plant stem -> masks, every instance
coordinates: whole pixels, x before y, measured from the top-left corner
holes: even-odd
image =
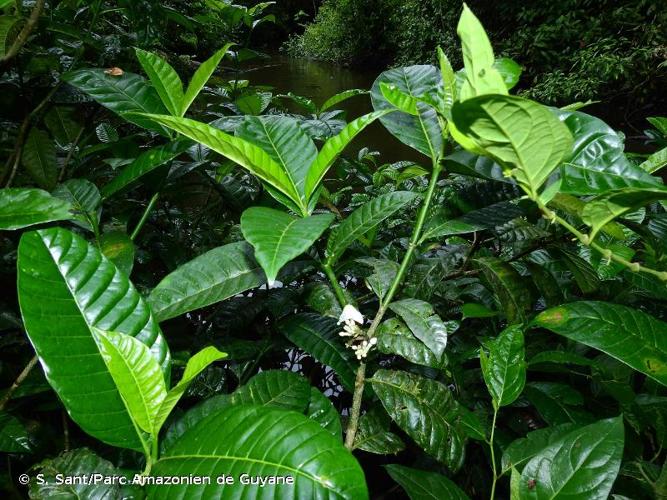
[[[133,231],[130,238],[133,242],[137,236],[146,222],[158,199],[160,193],[156,192],[152,197],[149,202],[143,214],[137,225]]]
[[[16,56],[27,41],[30,35],[37,23],[45,5],[45,0],[37,0],[29,17],[25,25],[10,48],[0,60],[0,64],[5,64]]]
[[[329,264],[322,264],[322,268],[330,282],[332,286],[334,292],[342,308],[348,303],[343,290],[339,283],[337,278],[332,268]]]
[[[375,317],[366,335],[368,339],[373,338],[393,298],[401,285],[413,255],[417,247],[439,177],[442,168],[438,160],[434,158],[431,177],[428,188],[413,231],[406,253],[403,258],[396,276]],[[346,432],[345,446],[351,450],[353,446],[358,427],[365,381],[366,364],[361,362],[357,370],[352,406]]]
[[[36,354],[28,363],[21,372],[15,380],[12,385],[3,396],[0,402],[0,411],[2,411],[11,398],[13,394],[27,377],[36,364],[38,360]]]
[[[490,499],[494,500],[495,496],[496,485],[498,478],[495,456],[494,443],[494,438],[498,409],[494,403],[494,413],[492,423],[490,438],[488,443],[490,447],[491,465],[492,465],[493,477]]]

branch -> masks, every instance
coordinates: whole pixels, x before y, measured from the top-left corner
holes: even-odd
[[[5,64],[16,56],[27,41],[31,33],[38,22],[40,16],[43,11],[45,4],[45,0],[37,0],[29,17],[25,25],[10,48],[0,60],[0,64]]]

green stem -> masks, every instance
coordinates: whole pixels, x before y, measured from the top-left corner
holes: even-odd
[[[137,236],[146,222],[158,199],[160,193],[156,192],[152,197],[149,202],[140,220],[132,233],[130,238],[133,242]]]
[[[337,278],[332,268],[329,264],[322,264],[322,268],[330,282],[332,286],[334,292],[342,308],[346,306],[348,302],[346,298],[343,290],[339,283]]]
[[[495,457],[494,442],[494,437],[498,410],[494,403],[494,413],[492,423],[490,438],[488,443],[490,447],[491,465],[492,465],[493,477],[490,499],[493,500],[495,497],[496,484],[499,477],[497,473],[497,469]]]
[[[421,236],[422,231],[442,168],[438,160],[434,158],[432,172],[427,191],[421,208],[406,252],[390,288],[373,320],[366,335],[368,339],[373,338],[392,300],[402,283]],[[365,382],[366,365],[362,361],[357,370],[353,400],[346,432],[345,446],[352,451],[358,427],[361,409],[361,405]]]

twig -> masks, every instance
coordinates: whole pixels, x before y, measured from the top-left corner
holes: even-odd
[[[45,5],[45,0],[37,0],[29,17],[25,25],[10,48],[0,60],[0,64],[5,64],[16,56],[27,41],[32,31],[37,24]]]
[[[37,356],[34,356],[28,363],[21,372],[11,386],[3,396],[0,402],[0,411],[2,411],[11,398],[13,394],[27,377],[36,364],[38,360]]]

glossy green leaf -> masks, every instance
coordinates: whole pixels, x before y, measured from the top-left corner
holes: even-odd
[[[352,351],[345,347],[338,334],[342,330],[342,326],[338,326],[335,319],[309,314],[298,314],[285,319],[278,324],[278,328],[283,335],[298,347],[312,356],[319,362],[332,368],[336,373],[342,385],[351,392],[354,388],[355,370],[352,360]]]
[[[366,114],[350,122],[336,135],[328,139],[323,146],[316,158],[309,167],[305,185],[305,191],[306,197],[310,198],[316,190],[330,168],[338,157],[359,133],[376,120],[390,113],[390,109]]]
[[[154,88],[141,76],[127,72],[120,76],[106,75],[103,69],[83,69],[64,74],[62,79],[79,90],[89,95],[103,106],[118,114],[123,115],[125,119],[142,127],[164,131],[161,127],[156,126],[150,119],[137,115],[125,115],[125,113],[142,113],[163,114],[167,111]]]
[[[652,154],[643,162],[639,166],[639,168],[650,174],[658,171],[667,166],[667,147]]]
[[[449,60],[443,50],[438,45],[437,54],[442,81],[442,89],[441,94],[442,110],[447,119],[451,119],[451,109],[457,98],[457,93],[456,76]]]
[[[210,346],[203,349],[191,357],[188,361],[180,381],[164,395],[157,410],[153,415],[153,420],[152,424],[155,432],[158,432],[192,381],[204,370],[212,363],[228,356],[226,353],[221,352],[215,347]]]
[[[151,115],[152,119],[208,147],[214,151],[237,163],[282,193],[298,205],[300,201],[300,197],[295,187],[292,183],[287,173],[261,148],[249,142],[221,131],[209,125],[189,119],[163,115],[159,116]],[[307,207],[299,207],[305,212]]]
[[[265,272],[269,282],[273,282],[283,266],[309,249],[312,245],[330,225],[334,218],[333,214],[324,214],[311,216],[304,218],[298,218],[277,210],[261,207],[251,207],[242,214],[241,221],[241,229],[245,239],[255,248],[255,258]]]
[[[368,94],[368,90],[358,89],[349,89],[338,93],[332,96],[325,101],[320,108],[319,111],[321,113],[346,100],[353,97],[360,95]]]
[[[396,318],[391,318],[380,325],[377,334],[377,347],[379,351],[388,354],[396,354],[415,364],[439,368],[443,366],[444,356],[439,357],[435,354],[421,341],[414,336],[406,325]]]
[[[173,115],[182,115],[181,110],[184,97],[183,85],[180,78],[172,66],[165,60],[153,53],[135,47],[136,57],[146,73],[168,111]]]
[[[556,247],[552,250],[558,256],[572,274],[574,279],[578,286],[584,294],[592,293],[598,290],[601,286],[601,282],[597,273],[590,263],[578,255],[565,248],[560,247]]]
[[[148,347],[142,342],[131,336],[116,332],[104,331],[93,328],[93,335],[99,347],[99,351],[116,386],[131,418],[139,428],[153,436],[157,434],[157,430],[154,426],[155,420],[167,394],[166,386],[160,365],[152,355]]]
[[[299,95],[295,94],[291,91],[286,94],[282,94],[275,97],[289,99],[306,110],[307,111],[312,114],[316,114],[318,110],[317,106],[312,99]]]
[[[353,449],[359,449],[371,453],[382,455],[396,454],[404,450],[405,445],[399,436],[389,430],[391,422],[383,408],[373,408],[365,413],[360,417],[358,429],[355,437]]]
[[[2,411],[0,414],[0,452],[7,453],[31,453],[33,449],[30,439],[30,435],[28,431],[18,418],[6,412]]]
[[[492,289],[496,295],[510,324],[519,323],[523,322],[526,317],[526,312],[532,305],[532,300],[530,291],[526,286],[522,278],[512,266],[494,257],[483,257],[475,260]]]
[[[447,343],[447,338],[448,330],[447,325],[434,311],[432,306],[427,302],[410,298],[393,302],[388,306],[391,310],[402,318],[415,336],[431,350],[438,360],[444,360],[444,353]]]
[[[500,73],[494,65],[495,59],[492,47],[488,37],[481,23],[468,7],[464,4],[463,10],[457,28],[457,33],[461,40],[465,73],[465,79],[460,89],[459,99],[462,101],[486,94],[507,94],[507,87]]]
[[[523,469],[519,491],[519,499],[584,498],[588,500],[607,499],[620,468],[624,445],[624,436],[623,419],[619,417],[600,421],[571,432],[558,441],[551,444],[530,460]]]
[[[52,195],[71,203],[73,217],[81,227],[91,230],[98,227],[102,199],[98,188],[90,181],[83,179],[70,179],[59,185],[52,191]]]
[[[483,377],[493,401],[494,407],[499,408],[513,403],[520,395],[526,382],[526,370],[523,327],[519,326],[508,326],[494,339],[486,343],[488,350],[488,356],[481,348],[480,353],[480,359]]]
[[[422,153],[432,158],[440,157],[443,146],[443,137],[435,108],[419,102],[417,116],[399,111],[381,117],[380,120],[390,133],[402,142]],[[381,89],[382,84],[391,85],[412,99],[419,99],[428,96],[435,99],[441,91],[442,79],[438,69],[430,65],[417,65],[391,69],[384,72],[375,80],[371,90],[371,99],[375,111],[396,109],[383,95]]]
[[[181,107],[180,116],[184,116],[194,101],[215,71],[222,60],[234,43],[230,42],[226,44],[207,60],[201,64],[194,74],[185,92]]]
[[[25,142],[21,158],[21,162],[23,166],[38,186],[44,189],[49,190],[53,189],[56,185],[59,172],[57,161],[55,144],[46,132],[37,128],[32,128]]]
[[[455,471],[462,465],[464,440],[458,427],[458,406],[449,389],[438,382],[405,372],[381,369],[376,372],[370,381],[374,390],[392,419],[425,451]]]
[[[452,110],[452,118],[457,130],[452,130],[453,137],[466,148],[477,153],[481,152],[497,161],[521,184],[531,193],[535,194],[553,172],[571,152],[572,142],[571,134],[565,125],[546,107],[531,101],[514,96],[486,95],[455,104]]]
[[[419,116],[418,103],[418,99],[398,88],[395,84],[382,82],[380,84],[380,90],[382,95],[388,102],[401,111],[408,114],[416,116]]]
[[[510,90],[518,84],[522,71],[522,67],[517,62],[510,58],[506,57],[495,58],[493,66],[501,75],[508,91]]]
[[[291,476],[294,484],[244,485],[217,485],[214,481],[208,485],[149,486],[148,497],[158,497],[166,500],[174,498],[207,498],[213,496],[228,498],[239,498],[243,495],[254,497],[290,499],[307,498],[340,498],[354,500],[367,500],[368,495],[363,472],[356,460],[337,439],[315,422],[300,414],[271,408],[238,406],[226,408],[207,417],[190,429],[174,444],[168,448],[153,468],[152,474],[159,476],[179,475],[182,470],[188,470],[189,474],[218,476],[226,473],[236,479],[242,474],[269,476]]]
[[[566,304],[545,311],[536,317],[533,324],[550,330],[570,339],[600,350],[667,386],[667,330],[667,324],[637,309],[605,302],[580,301]]]
[[[101,192],[104,197],[107,198],[133,184],[143,176],[174,159],[191,147],[192,143],[187,140],[178,140],[164,145],[158,146],[146,151],[141,154],[131,163],[123,168],[120,173],[102,188]]]
[[[385,259],[378,259],[370,257],[358,259],[356,261],[372,268],[374,272],[365,279],[366,283],[374,292],[378,297],[382,303],[398,273],[399,269],[399,263]]]
[[[331,233],[327,245],[327,264],[334,265],[344,252],[355,240],[369,231],[403,207],[417,198],[418,194],[406,191],[397,191],[379,196],[361,206],[353,212],[339,225]]]
[[[134,244],[130,237],[125,232],[119,231],[111,231],[100,236],[98,241],[100,250],[104,256],[108,259],[122,272],[127,276],[130,276],[134,264],[135,250]]]
[[[339,440],[342,440],[342,425],[338,412],[330,400],[315,387],[310,387],[310,401],[306,413],[309,418],[319,423],[322,427],[326,429]]]
[[[44,117],[44,123],[58,143],[62,146],[66,146],[74,144],[82,131],[84,127],[75,117],[75,108],[64,106],[53,106]]]
[[[51,196],[48,192],[34,188],[6,188],[0,190],[0,230],[14,230],[49,222],[71,219],[75,216],[71,213],[72,206],[67,201]]]
[[[24,233],[19,246],[18,257],[18,296],[26,332],[38,355],[47,379],[62,401],[71,417],[83,430],[106,443],[116,446],[141,449],[140,441],[117,388],[105,364],[92,334],[93,328],[124,333],[135,337],[149,347],[153,356],[162,367],[163,376],[168,380],[170,368],[170,356],[160,330],[147,305],[123,273],[119,271],[94,247],[78,236],[60,227]]]
[[[158,322],[169,319],[193,310],[199,309],[234,296],[245,291],[262,285],[265,281],[264,273],[252,256],[250,246],[243,242],[237,242],[212,249],[178,268],[163,279],[150,293],[148,301]]]
[[[501,463],[501,470],[505,472],[515,468],[520,472],[528,461],[550,445],[561,440],[565,436],[578,427],[570,423],[548,427],[530,432],[523,438],[515,439],[503,452]]]
[[[560,383],[550,382],[530,382],[525,385],[524,391],[524,395],[536,409],[543,420],[548,424],[553,426],[568,423],[575,423],[579,424],[588,423],[592,420],[591,416],[581,408],[584,402],[582,394],[568,385]]]
[[[437,473],[411,468],[396,464],[385,465],[385,468],[389,474],[406,492],[411,500],[441,500],[445,499],[452,500],[468,500],[469,498],[455,483],[443,475]]]

